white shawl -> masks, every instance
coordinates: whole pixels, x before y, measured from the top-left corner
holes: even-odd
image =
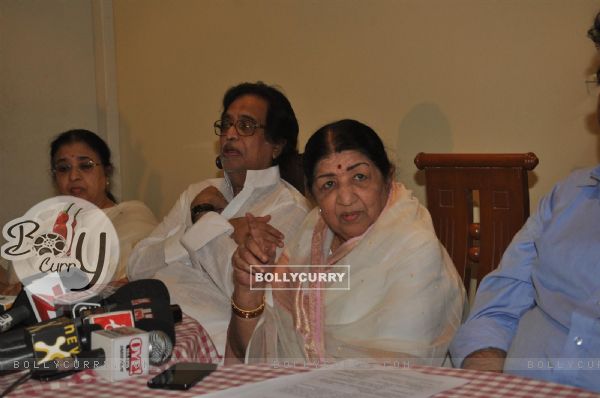
[[[284,359],[319,361],[362,357],[383,359],[418,358],[421,364],[440,365],[445,357],[448,346],[460,323],[465,295],[462,283],[448,255],[436,236],[429,213],[400,183],[394,183],[387,204],[373,225],[361,236],[349,240],[328,256],[333,235],[315,208],[306,218],[297,236],[292,240],[278,261],[280,270],[288,264],[312,264],[311,270],[321,263],[350,265],[350,290],[275,290],[268,297],[266,310],[255,331],[247,351],[247,360]]]
[[[139,241],[148,236],[157,225],[157,221],[152,212],[145,204],[139,201],[125,201],[103,210],[112,223],[117,233],[119,239],[120,253],[119,265],[115,274],[112,280],[118,280],[126,277],[126,271],[129,257],[134,247]]]

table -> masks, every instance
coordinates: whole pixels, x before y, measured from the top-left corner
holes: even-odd
[[[574,387],[503,374],[459,369],[435,367],[413,366],[411,370],[435,375],[452,376],[472,380],[468,384],[434,395],[435,398],[502,397],[520,398],[529,397],[545,397],[578,398],[599,397],[599,394],[582,390]],[[276,368],[271,365],[237,365],[226,367],[222,367],[189,391],[195,394],[200,394],[237,386],[266,379],[311,370],[300,365],[296,367],[286,367],[280,366]]]
[[[16,390],[10,397],[16,397],[34,393],[40,397],[55,397],[57,388],[61,388],[60,396],[96,397],[118,397],[163,396],[192,397],[196,395],[238,386],[275,377],[301,372],[310,371],[310,368],[298,367],[276,367],[266,364],[259,365],[237,365],[222,367],[191,389],[186,391],[153,390],[146,387],[146,382],[151,376],[139,377],[116,383],[96,382],[83,388],[76,385],[52,387],[42,390],[29,388]],[[505,397],[517,398],[532,397],[543,397],[580,398],[599,397],[600,394],[590,392],[568,386],[503,374],[458,369],[426,367],[415,366],[410,369],[429,374],[458,377],[469,379],[470,383],[448,391],[436,394],[434,398]]]
[[[110,383],[98,377],[90,370],[81,372],[61,380],[50,382],[29,381],[12,392],[9,397],[28,397],[32,396],[54,398],[58,395],[62,398],[71,396],[100,398],[162,396],[192,397],[201,394],[286,375],[309,371],[314,368],[301,364],[291,365],[287,364],[233,365],[220,368],[188,391],[173,391],[147,388],[146,381],[172,363],[180,361],[217,362],[221,359],[210,339],[200,324],[185,314],[182,323],[176,326],[177,342],[171,362],[160,367],[152,367],[150,375],[131,378],[115,383]],[[442,393],[436,394],[434,398],[495,397],[544,397],[579,398],[600,397],[598,394],[568,386],[503,374],[458,369],[417,366],[410,366],[412,370],[434,375],[451,376],[469,379],[470,383]],[[24,373],[20,372],[0,378],[0,392]]]
[[[175,325],[177,341],[173,351],[172,359],[168,363],[158,367],[151,367],[149,375],[131,378],[117,382],[111,383],[101,378],[91,369],[79,372],[59,380],[47,382],[43,382],[35,380],[30,380],[16,388],[7,396],[12,397],[47,397],[56,398],[58,392],[61,397],[73,396],[98,398],[103,397],[112,398],[131,395],[137,398],[141,395],[145,396],[154,391],[146,387],[146,381],[153,375],[157,374],[175,362],[187,361],[208,363],[213,362],[219,362],[221,358],[207,333],[201,325],[192,318],[184,314],[181,323]],[[18,372],[0,377],[0,393],[16,380],[25,374],[25,372]],[[165,396],[163,389],[156,395]]]

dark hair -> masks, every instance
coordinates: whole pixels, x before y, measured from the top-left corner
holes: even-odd
[[[598,13],[595,18],[592,27],[588,30],[587,35],[595,44],[596,48],[600,50],[600,13]],[[600,86],[600,68],[596,72],[596,83]]]
[[[303,155],[303,168],[308,190],[312,192],[312,187],[314,180],[314,174],[317,163],[322,159],[333,153],[338,153],[347,150],[354,150],[360,152],[371,160],[379,170],[386,181],[391,177],[394,168],[388,157],[383,144],[376,132],[368,126],[355,120],[345,119],[325,125],[315,132],[309,139],[305,147]]]
[[[62,146],[73,143],[80,142],[85,144],[97,154],[104,168],[105,173],[108,179],[112,175],[113,167],[111,160],[111,154],[110,149],[103,139],[96,134],[88,130],[82,129],[72,129],[59,134],[51,143],[50,150],[50,160],[51,168],[54,168],[54,159],[58,151]],[[107,197],[112,201],[117,203],[115,198],[107,187],[106,192]]]
[[[288,169],[290,164],[295,161],[298,154],[297,146],[299,127],[294,111],[288,99],[277,89],[260,81],[255,83],[242,83],[230,88],[225,94],[223,100],[223,116],[231,104],[238,98],[245,95],[253,95],[264,99],[268,105],[266,120],[265,136],[270,143],[280,143],[286,141],[280,154],[272,163],[281,165],[281,177],[289,181],[285,174]]]
[[[600,13],[598,13],[595,18],[593,25],[588,31],[587,34],[589,38],[593,41],[597,48],[600,48]]]

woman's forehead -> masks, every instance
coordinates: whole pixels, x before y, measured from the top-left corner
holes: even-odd
[[[319,170],[346,170],[348,168],[358,164],[364,164],[371,165],[372,163],[370,159],[361,152],[354,150],[346,150],[341,152],[336,152],[322,158],[317,164],[316,169]]]
[[[73,142],[62,145],[58,150],[55,155],[55,160],[63,159],[84,159],[88,158],[92,159],[97,157],[97,153],[85,143],[81,142]]]

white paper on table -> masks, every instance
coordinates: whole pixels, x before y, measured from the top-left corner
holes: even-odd
[[[288,398],[337,397],[341,396],[350,397],[399,397],[424,398],[466,384],[469,380],[455,377],[431,375],[407,369],[387,366],[372,366],[367,369],[359,369],[349,366],[341,368],[338,363],[335,367],[317,369],[312,371],[279,377],[203,395],[202,398],[226,398],[230,397],[259,398]]]

